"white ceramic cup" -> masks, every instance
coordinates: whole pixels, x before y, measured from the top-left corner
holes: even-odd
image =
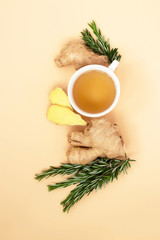
[[[94,65],[88,65],[77,70],[72,76],[69,82],[68,89],[68,95],[70,103],[72,106],[78,113],[87,117],[100,117],[108,113],[114,108],[118,101],[120,94],[120,86],[119,81],[117,77],[114,72],[114,71],[117,67],[119,63],[117,60],[114,60],[110,65],[108,68],[104,66],[100,65],[92,64]],[[115,86],[116,92],[115,98],[111,106],[104,111],[99,113],[90,113],[86,112],[79,108],[74,100],[73,95],[73,87],[76,81],[80,75],[88,71],[92,71],[90,70],[98,70],[103,72],[110,76],[113,81]]]

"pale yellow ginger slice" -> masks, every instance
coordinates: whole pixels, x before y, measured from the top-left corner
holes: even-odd
[[[49,120],[57,124],[62,125],[87,125],[87,122],[82,119],[80,115],[73,112],[73,111],[66,107],[55,105],[53,105],[49,107],[47,115],[48,120]]]
[[[69,99],[65,92],[62,89],[62,88],[57,87],[53,90],[52,90],[49,96],[49,98],[52,104],[61,105],[59,106],[69,107],[72,111],[72,107],[69,101]]]

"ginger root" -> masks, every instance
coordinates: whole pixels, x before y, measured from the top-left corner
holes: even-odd
[[[122,139],[120,135],[119,137],[117,126],[116,124],[113,124],[104,118],[100,118],[98,119],[92,119],[91,121],[91,125],[86,127],[84,131],[85,132],[72,132],[70,136],[69,137],[69,142],[70,142],[72,146],[70,150],[68,151],[67,156],[69,162],[75,164],[85,164],[96,159],[98,157],[103,157],[114,158],[119,157],[123,159],[125,155],[124,146],[123,140]]]
[[[73,40],[69,42],[68,42],[61,51],[59,55],[55,58],[55,62],[58,67],[61,67],[71,65],[75,66],[76,69],[78,69],[84,66],[91,64],[98,64],[108,66],[108,61],[106,56],[96,54],[93,51],[86,47],[82,40]]]
[[[48,110],[47,116],[48,120],[49,120],[57,124],[64,125],[85,125],[88,123],[82,119],[80,115],[75,113],[67,107],[65,107],[57,105],[51,105]]]
[[[52,104],[61,105],[59,106],[69,107],[72,111],[72,107],[69,101],[68,97],[64,91],[63,92],[62,88],[56,87],[55,89],[51,91],[49,98]]]

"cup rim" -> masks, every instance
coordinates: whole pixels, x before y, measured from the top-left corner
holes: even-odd
[[[81,68],[74,73],[70,79],[68,86],[68,96],[70,103],[75,110],[80,114],[87,117],[100,117],[105,115],[111,111],[116,105],[119,99],[120,93],[120,84],[118,79],[114,72],[110,69],[104,66],[96,64],[91,64],[93,65],[88,65],[84,67]],[[78,107],[74,100],[73,95],[73,87],[78,77],[82,74],[91,70],[98,70],[103,72],[109,75],[113,81],[116,89],[116,93],[115,98],[111,106],[104,111],[99,113],[89,113],[84,111]]]

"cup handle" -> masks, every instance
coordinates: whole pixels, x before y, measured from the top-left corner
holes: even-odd
[[[115,70],[119,64],[119,61],[115,60],[109,65],[109,67],[108,68],[113,71],[115,71]]]

